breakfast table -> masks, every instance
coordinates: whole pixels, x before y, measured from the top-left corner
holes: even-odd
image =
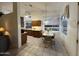
[[[55,35],[55,33],[49,32],[51,33],[44,32],[42,35],[44,39],[43,40],[44,44],[46,48],[48,47],[52,47],[53,44],[55,44],[55,39],[54,41]]]

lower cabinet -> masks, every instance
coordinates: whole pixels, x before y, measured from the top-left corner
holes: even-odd
[[[42,36],[41,31],[32,31],[32,34],[33,36],[38,38]]]
[[[41,38],[42,33],[41,35],[41,31],[39,31],[27,30],[26,33],[27,31],[27,35],[39,38],[40,36]]]
[[[22,45],[26,44],[27,42],[27,33],[22,33],[21,35],[21,39]]]

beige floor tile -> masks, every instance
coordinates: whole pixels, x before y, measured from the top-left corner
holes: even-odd
[[[28,39],[27,43],[28,42],[26,47],[19,52],[18,55],[22,56],[20,55],[25,56],[67,56],[69,54],[67,54],[65,49],[62,44],[62,42],[58,40],[60,38],[57,39],[56,37],[55,41],[56,41],[55,45],[56,46],[52,45],[54,47],[50,48],[51,47],[45,48],[44,46],[44,42],[43,44],[42,38],[37,38],[30,36],[26,37],[28,38],[27,41]]]

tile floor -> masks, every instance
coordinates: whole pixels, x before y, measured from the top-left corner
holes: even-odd
[[[48,47],[49,48],[45,48],[43,42],[42,38],[37,38],[30,36],[28,36],[27,39],[28,40],[27,43],[23,49],[21,50],[20,51],[17,55],[20,56],[67,56],[68,55],[62,43],[59,39],[60,38],[55,38],[55,45],[52,45],[52,48]]]

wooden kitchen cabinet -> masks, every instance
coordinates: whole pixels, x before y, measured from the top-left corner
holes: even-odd
[[[21,33],[21,44],[23,45],[27,43],[27,33]]]
[[[41,35],[41,31],[38,31],[30,30],[25,31],[27,32],[27,35],[35,37],[41,37],[42,33]]]
[[[42,36],[41,31],[32,31],[32,33],[33,37],[37,37],[38,38]]]
[[[41,26],[41,21],[39,20],[37,21],[32,21],[32,26]]]

